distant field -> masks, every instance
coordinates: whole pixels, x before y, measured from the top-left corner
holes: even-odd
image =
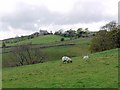
[[[16,45],[25,43],[30,42],[32,42],[32,44],[36,44],[38,45],[33,45],[34,49],[35,47],[39,48],[40,46],[47,46],[51,45],[54,47],[40,48],[42,50],[41,51],[45,53],[47,58],[46,57],[46,62],[38,64],[27,65],[18,67],[6,67],[8,65],[12,66],[11,65],[16,62],[16,59],[13,54],[9,52],[9,53],[0,54],[2,57],[3,64],[5,67],[3,67],[3,77],[2,75],[3,88],[117,88],[118,86],[118,69],[120,66],[118,66],[118,49],[115,49],[97,53],[91,54],[90,50],[89,49],[91,42],[92,38],[82,38],[71,40],[69,38],[65,38],[65,41],[60,42],[62,41],[59,40],[63,37],[61,36],[51,35],[47,35],[45,36],[41,36],[30,40],[26,40],[16,44]],[[61,61],[61,57],[63,56],[66,55],[72,58],[73,62],[74,63],[64,64]],[[88,62],[84,61],[83,58],[84,55],[89,55],[90,57]],[[13,47],[9,48],[6,48],[2,50],[5,52],[11,51]],[[62,44],[74,44],[70,46],[65,46]],[[59,44],[64,46],[55,46]],[[15,43],[13,43],[14,47]]]
[[[90,54],[89,62],[84,61],[82,58],[82,56],[74,57],[72,58],[73,62],[74,63],[64,64],[61,61],[61,59],[51,61],[40,64],[30,65],[18,67],[8,68],[3,68],[3,81],[2,79],[3,84],[3,88],[118,88],[118,67],[119,69],[118,62],[118,49],[112,49],[114,50],[110,50],[98,53],[92,54]]]
[[[80,39],[70,40],[62,41],[64,42],[59,41],[60,39],[59,35],[57,39],[56,40],[57,41],[59,42],[55,42],[54,42],[50,44],[50,43],[43,41],[45,45],[49,45],[64,44],[69,44],[71,43],[76,45],[70,46],[59,46],[46,48],[42,48],[41,51],[46,54],[47,59],[46,60],[46,61],[53,60],[57,60],[61,58],[62,56],[66,55],[71,57],[82,56],[90,53],[89,48],[91,42],[91,38],[84,38]],[[10,53],[7,53],[3,54],[3,66],[5,66],[11,64],[12,64],[14,55]],[[2,50],[5,52],[11,51],[11,48],[7,48]],[[50,36],[46,36],[47,38]],[[40,45],[36,46],[39,47],[39,46]],[[54,40],[55,41],[55,38]]]
[[[12,46],[25,43],[30,43],[31,42],[33,44],[41,44],[42,45],[47,44],[51,44],[57,42],[58,42],[62,39],[60,38],[64,38],[65,40],[68,40],[70,38],[65,38],[64,37],[56,35],[46,35],[42,36],[36,37],[32,39],[27,40],[29,39],[22,41],[21,41],[17,43],[10,43],[6,45],[8,46]]]

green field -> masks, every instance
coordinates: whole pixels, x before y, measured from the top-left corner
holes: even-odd
[[[27,40],[29,39],[22,41],[21,41],[17,43],[11,43],[5,44],[8,46],[13,46],[25,43],[39,44],[41,45],[50,44],[57,42],[60,42],[61,38],[64,38],[62,36],[54,35],[43,35],[45,36],[41,36],[31,39]],[[65,38],[63,39],[68,40],[70,38]]]
[[[98,53],[92,54],[90,54],[90,57],[88,62],[83,60],[81,56],[79,57],[72,57],[73,63],[65,64],[62,63],[60,59],[52,61],[46,62],[42,64],[29,65],[25,66],[10,68],[3,68],[3,81],[2,79],[3,84],[3,88],[118,88],[118,49],[115,49],[111,50]]]
[[[35,38],[31,40],[26,40],[18,43],[14,43],[11,45],[16,45],[25,43],[30,42],[32,42],[34,48],[35,47],[46,46],[50,46],[52,45],[54,47],[42,48],[41,47],[41,51],[45,53],[47,58],[45,62],[44,63],[28,65],[16,67],[10,67],[6,66],[9,64],[13,64],[14,60],[12,58],[15,56],[11,53],[0,54],[2,56],[3,64],[6,67],[3,67],[2,78],[3,88],[118,88],[118,67],[119,69],[118,60],[118,49],[114,49],[102,52],[96,53],[91,54],[90,50],[89,50],[92,38],[83,38],[71,40],[69,38],[65,38],[65,41],[61,41],[59,40],[63,37],[62,36],[52,35],[45,35],[47,36],[42,36]],[[61,61],[62,56],[63,56],[66,55],[72,58],[73,62],[74,63],[63,64]],[[82,60],[84,55],[89,55],[89,61]],[[55,46],[57,45],[61,45],[64,44],[75,44],[71,46]],[[12,48],[5,48],[2,50],[6,52],[12,50]]]
[[[66,40],[61,42],[61,40],[60,42],[61,36],[51,35],[46,35],[46,36],[34,38],[32,42],[32,43],[37,45],[33,45],[35,46],[34,47],[46,46],[52,45],[55,46],[53,45],[64,44],[76,44],[72,46],[58,46],[46,48],[41,48],[41,51],[46,54],[47,59],[46,60],[46,61],[53,60],[57,60],[61,58],[62,56],[66,55],[70,57],[82,56],[90,53],[89,49],[91,41],[91,38],[85,38],[70,40],[69,41],[67,37]],[[12,63],[16,61],[13,61],[13,59],[14,55],[11,53],[5,53],[7,54],[3,54],[3,66],[10,66],[14,64]],[[7,48],[3,49],[3,52],[8,52],[12,50],[12,48]],[[40,40],[42,41],[39,41],[38,38],[43,38],[45,38]],[[37,43],[37,41],[40,43],[38,44]],[[48,37],[49,39],[47,39]],[[48,40],[48,42],[46,41]]]

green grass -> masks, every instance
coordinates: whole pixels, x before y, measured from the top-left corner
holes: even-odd
[[[43,49],[42,50],[45,54],[46,52],[47,57],[48,55],[48,60],[55,60],[60,58],[65,55],[71,57],[73,57],[82,56],[90,53],[89,50],[88,44],[87,46],[77,45],[73,45],[75,46],[66,46],[58,47],[54,47]]]
[[[46,57],[46,61],[53,60],[57,60],[61,58],[62,56],[66,55],[71,57],[82,56],[90,53],[89,48],[91,42],[91,38],[84,38],[82,39],[68,40],[61,42],[57,41],[59,42],[51,43],[52,45],[61,44],[67,44],[72,43],[77,45],[71,46],[61,46],[46,48],[41,49],[42,52],[46,54],[47,58]],[[11,53],[5,53],[7,54],[3,54],[3,65],[4,67],[13,65],[15,61],[16,60],[13,60],[14,55]],[[3,49],[4,52],[8,52],[11,51],[12,48],[7,48]],[[45,38],[51,37],[50,34],[49,36],[46,36],[43,38],[47,37]],[[48,44],[45,45],[50,45],[47,41]],[[35,38],[34,41],[36,41]],[[53,36],[52,39],[54,36],[53,34]],[[47,38],[46,40],[48,40]],[[51,38],[50,40],[52,40]],[[43,42],[45,42],[44,40]],[[55,39],[54,40],[55,42]],[[36,45],[35,46],[36,48]],[[38,46],[39,48],[39,45]]]
[[[17,43],[6,44],[8,45],[6,46],[14,46],[20,44],[26,43],[30,43],[31,42],[33,44],[38,44],[42,45],[51,44],[56,42],[60,42],[61,38],[63,38],[66,40],[70,39],[69,38],[65,38],[64,37],[56,35],[46,35],[42,36],[36,37],[30,40],[27,40],[21,41]]]
[[[61,59],[47,62],[40,64],[30,65],[18,67],[10,68],[3,68],[3,81],[2,79],[3,84],[3,88],[118,88],[118,49],[115,49],[107,51],[93,54],[90,55],[89,62],[84,61],[81,56],[72,58],[73,62],[74,63],[64,64],[61,61]]]
[[[118,86],[118,69],[120,66],[118,66],[118,49],[115,49],[97,53],[91,54],[90,54],[89,47],[91,42],[91,38],[86,38],[71,40],[68,39],[70,38],[65,38],[65,41],[61,42],[60,43],[61,36],[51,35],[45,35],[47,36],[42,36],[35,38],[32,39],[32,44],[49,45],[63,44],[67,44],[72,43],[77,45],[71,46],[52,47],[41,49],[48,56],[47,60],[49,61],[41,64],[28,65],[19,67],[4,67],[3,70],[3,78],[2,80],[3,84],[3,88],[117,88]],[[13,56],[10,54],[12,53],[2,54],[3,60],[5,63],[6,64],[12,63],[13,59],[12,61]],[[73,63],[68,64],[64,64],[61,62],[61,58],[64,54],[65,55],[72,57]],[[87,54],[90,55],[89,61],[89,62],[83,61],[82,57]],[[30,40],[26,40],[19,43],[20,44],[30,42]],[[11,49],[12,48],[8,48],[3,51],[10,51]],[[15,45],[15,43],[12,44]]]

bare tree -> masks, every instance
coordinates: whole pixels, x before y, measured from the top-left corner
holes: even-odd
[[[42,53],[40,49],[41,48],[33,48],[35,47],[31,45],[33,44],[25,44],[23,45],[18,45],[18,46],[14,48],[13,52],[15,57],[16,57],[17,61],[17,65],[16,63],[17,66],[21,65],[32,64],[38,63],[42,63],[44,58],[46,57],[45,54]]]

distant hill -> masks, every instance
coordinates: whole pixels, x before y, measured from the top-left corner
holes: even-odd
[[[90,53],[89,49],[91,41],[91,38],[82,38],[71,40],[69,38],[65,38],[65,41],[60,41],[60,39],[64,37],[56,35],[55,35],[45,35],[47,36],[42,36],[34,38],[31,40],[33,45],[33,47],[38,48],[47,46],[49,47],[47,48],[43,48],[39,49],[44,53],[45,53],[47,58],[46,57],[45,61],[55,60],[59,60],[58,59],[65,55],[72,57],[80,56],[85,55]],[[12,52],[10,51],[12,51],[14,47],[7,47],[9,48],[4,48],[3,51],[3,67],[5,66],[9,66],[13,65],[12,66],[14,65],[12,64],[16,62],[13,60],[13,56],[15,60],[15,58]],[[31,41],[27,40],[25,41],[23,41],[19,43],[20,44],[26,43]],[[18,44],[13,44],[13,46],[18,45]],[[50,47],[48,46],[52,46],[53,47]],[[10,62],[12,63],[9,63]]]
[[[70,38],[66,38],[62,36],[54,35],[42,35],[44,36],[40,36],[30,39],[25,39],[25,40],[13,43],[6,43],[6,46],[14,46],[20,44],[26,43],[30,43],[31,42],[33,44],[46,44],[56,42],[58,42],[62,39],[60,38],[65,38],[65,40],[68,40]],[[11,39],[10,41],[17,40],[15,39]]]

